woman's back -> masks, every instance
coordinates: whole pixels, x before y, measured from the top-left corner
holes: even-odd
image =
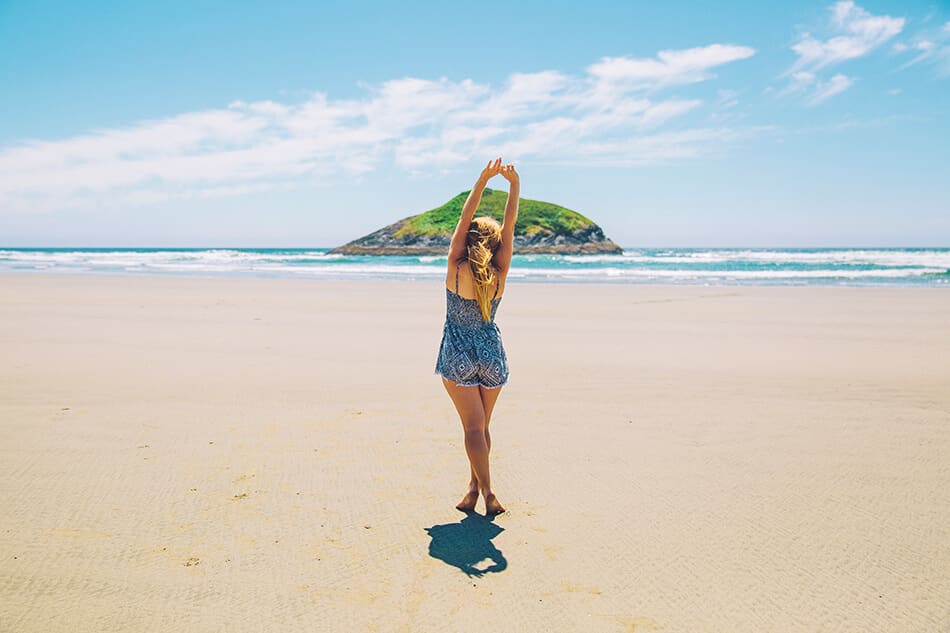
[[[463,259],[448,266],[446,278],[446,288],[465,299],[476,300],[476,283],[468,259]],[[507,271],[503,272],[492,266],[494,273],[493,291],[495,299],[500,299],[503,295],[507,273]]]

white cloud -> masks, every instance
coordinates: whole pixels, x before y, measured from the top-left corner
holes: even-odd
[[[778,95],[779,96],[800,92],[815,84],[816,78],[816,74],[805,71],[798,71],[793,73],[788,84]]]
[[[680,50],[665,50],[658,53],[656,58],[605,57],[587,69],[591,75],[606,82],[661,86],[672,84],[692,83],[706,80],[715,76],[708,71],[714,67],[753,56],[756,52],[752,48],[728,44],[714,44],[709,46]]]
[[[792,48],[799,57],[786,74],[790,74],[800,70],[816,71],[827,66],[864,56],[894,37],[902,31],[905,23],[904,19],[884,15],[880,16],[873,15],[849,0],[842,0],[831,7],[832,16],[831,25],[834,35],[827,40],[819,40],[806,32]]]
[[[565,101],[574,83],[571,78],[556,71],[543,71],[535,73],[514,73],[508,79],[504,88],[496,94],[491,95],[479,104],[479,107],[466,113],[471,120],[483,122],[496,122],[507,121],[527,116],[535,116]]]
[[[197,199],[287,188],[306,181],[355,176],[388,166],[431,174],[466,162],[473,157],[500,154],[516,160],[584,162],[594,160],[601,164],[639,164],[700,155],[731,136],[728,130],[691,129],[684,123],[674,132],[656,132],[701,106],[702,100],[656,96],[661,87],[713,78],[712,68],[753,55],[752,49],[729,44],[658,53],[656,59],[604,58],[579,76],[553,71],[513,74],[498,88],[468,80],[401,78],[366,87],[364,97],[337,100],[318,92],[302,103],[234,101],[223,109],[192,112],[52,141],[28,141],[0,149],[0,210],[44,210],[76,206],[153,204],[169,199]]]
[[[792,47],[798,58],[782,76],[788,79],[788,83],[778,96],[811,91],[806,98],[806,103],[814,105],[846,90],[854,83],[851,79],[839,73],[827,80],[821,80],[820,71],[828,67],[865,56],[898,35],[903,29],[906,20],[886,15],[873,15],[850,0],[841,0],[830,7],[831,16],[828,23],[829,37],[821,40],[805,32]],[[893,50],[897,52],[906,50],[907,46],[900,42],[893,44]]]
[[[718,105],[723,109],[728,109],[737,106],[739,102],[738,98],[738,93],[734,90],[723,89],[717,91],[718,99]]]
[[[831,97],[840,93],[846,90],[853,85],[853,80],[842,74],[836,74],[827,81],[817,83],[814,92],[808,101],[809,105],[815,105],[824,101]]]
[[[585,165],[622,164],[631,166],[648,164],[663,160],[691,159],[719,154],[731,143],[756,135],[771,132],[772,128],[766,126],[753,128],[737,129],[725,127],[709,127],[667,132],[660,132],[644,136],[614,140],[606,140],[586,146]],[[619,158],[614,161],[605,161],[602,157],[606,155],[612,155]]]
[[[911,51],[917,51],[913,57],[899,66],[898,70],[903,70],[923,62],[927,62],[936,66],[938,76],[944,77],[950,74],[950,21],[938,29],[926,29],[917,34],[912,44],[903,48],[900,52]]]
[[[702,102],[698,100],[675,100],[671,99],[650,105],[643,113],[638,124],[644,126],[656,126],[662,124],[668,120],[679,116],[700,106]]]

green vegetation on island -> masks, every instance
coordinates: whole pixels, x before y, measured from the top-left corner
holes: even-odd
[[[552,203],[522,198],[519,202],[519,214],[515,229],[515,235],[530,235],[545,231],[555,234],[570,233],[596,226],[593,221],[579,213]],[[470,191],[466,191],[459,194],[441,206],[412,217],[392,235],[397,238],[401,238],[420,235],[452,235]],[[475,216],[487,215],[502,223],[507,199],[507,192],[485,188]]]
[[[521,198],[519,202],[519,213],[514,234],[514,252],[544,254],[583,254],[622,253],[622,249],[604,236],[602,229],[588,217],[559,205],[543,201]],[[469,192],[465,191],[457,195],[441,206],[401,220],[342,246],[333,249],[331,253],[358,255],[436,255],[445,254]],[[502,224],[508,195],[506,191],[485,188],[475,216],[489,215]]]

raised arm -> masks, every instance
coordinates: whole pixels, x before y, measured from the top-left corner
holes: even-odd
[[[448,256],[449,263],[454,262],[462,258],[466,252],[466,244],[467,232],[476,211],[480,203],[483,191],[488,181],[494,176],[501,172],[501,157],[493,161],[489,161],[487,165],[482,171],[470,192],[463,207],[459,221],[452,236]]]
[[[513,164],[500,167],[500,173],[509,183],[509,192],[506,204],[501,234],[501,243],[494,256],[493,263],[499,270],[506,272],[510,266],[513,250],[514,231],[518,215],[520,191],[520,179]]]

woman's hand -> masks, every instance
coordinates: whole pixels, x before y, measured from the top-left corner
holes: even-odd
[[[520,179],[518,173],[517,173],[513,164],[507,164],[499,168],[499,173],[508,181],[513,185],[517,185],[520,183]]]
[[[479,176],[479,181],[486,184],[491,178],[500,173],[502,169],[501,158],[499,157],[494,160],[490,160]]]

